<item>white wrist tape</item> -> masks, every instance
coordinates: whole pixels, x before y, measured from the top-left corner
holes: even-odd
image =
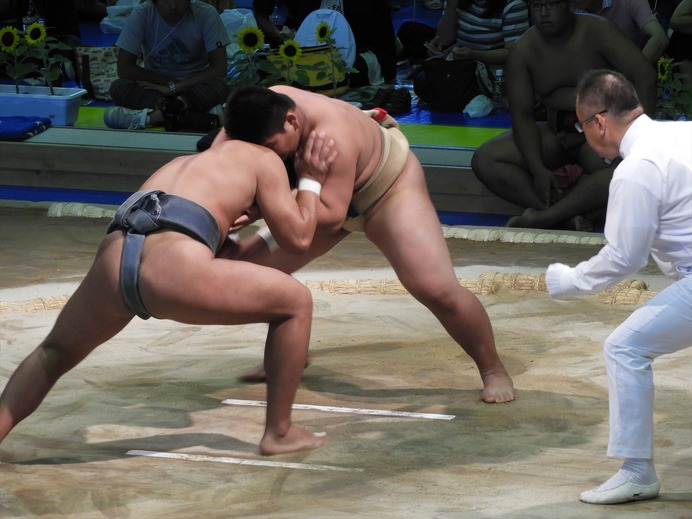
[[[265,226],[259,229],[256,234],[262,238],[265,242],[271,253],[279,248],[269,228]]]
[[[321,190],[322,185],[316,180],[304,177],[301,177],[298,182],[298,191],[310,191],[314,193],[319,197]]]

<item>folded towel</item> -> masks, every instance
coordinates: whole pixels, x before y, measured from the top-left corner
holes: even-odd
[[[30,116],[0,116],[0,140],[19,141],[25,140],[44,131],[51,126],[51,119],[49,118]]]

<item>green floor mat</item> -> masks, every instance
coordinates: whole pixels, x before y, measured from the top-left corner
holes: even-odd
[[[506,131],[506,129],[499,128],[466,127],[423,124],[402,124],[401,129],[411,145],[426,146],[476,148],[489,139]],[[88,128],[106,128],[103,119],[104,107],[81,106],[75,127]],[[163,131],[162,127],[148,128],[147,131]]]
[[[401,129],[409,141],[410,145],[427,146],[476,148],[489,139],[507,131],[505,128],[492,128],[452,126],[408,124],[402,124]]]
[[[105,111],[105,107],[93,106],[80,106],[78,118],[74,126],[82,128],[107,128],[103,121],[103,116]],[[163,127],[153,127],[146,130],[147,131],[164,131]]]
[[[104,128],[106,127],[103,121],[103,116],[105,108],[101,107],[81,106],[80,107],[77,121],[75,123],[75,127],[83,127]]]

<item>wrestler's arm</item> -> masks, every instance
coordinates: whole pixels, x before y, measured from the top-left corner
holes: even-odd
[[[675,9],[670,20],[670,26],[673,30],[688,34],[692,32],[692,0],[682,0]]]
[[[318,213],[318,226],[321,232],[332,233],[338,232],[343,226],[353,194],[356,175],[356,166],[360,152],[358,148],[357,139],[351,128],[347,133],[342,127],[333,129],[339,137],[337,143],[338,155],[332,163],[322,188]]]
[[[639,48],[626,37],[621,31],[613,30],[613,25],[607,20],[594,19],[592,28],[593,34],[589,34],[587,40],[598,46],[600,51],[606,60],[618,71],[627,77],[634,85],[646,113],[650,116],[654,116],[657,95],[656,90],[656,72]]]
[[[338,157],[334,141],[321,132],[317,133],[312,131],[299,153],[297,170],[299,174],[298,189],[295,197],[291,190],[284,164],[276,154],[270,153],[273,165],[258,164],[256,200],[258,209],[271,233],[272,238],[281,249],[290,254],[301,254],[308,249],[312,241],[319,217],[318,210],[321,206],[322,188],[327,179],[327,174]]]
[[[284,248],[284,239],[275,237],[275,233],[281,233],[286,221],[281,215],[281,209],[292,205],[287,202],[276,201],[266,195],[257,198],[256,210],[253,208],[253,214],[264,217],[264,223],[257,233],[242,239],[236,234],[230,234],[217,255],[222,258],[247,261],[268,265],[271,261],[272,252],[280,248],[289,253],[302,252]],[[327,174],[331,172],[332,163],[339,157],[333,140],[329,139],[329,144],[325,149],[321,159],[316,154],[306,155],[304,150],[298,161],[299,165],[297,172],[301,178],[305,177],[317,179],[317,174],[322,184],[315,211],[315,228],[312,233],[311,240],[317,226],[322,224],[323,220],[328,219],[334,198],[332,191],[338,182],[333,179],[325,190],[324,186],[327,182]],[[313,196],[315,193],[301,193],[299,180],[299,189],[288,190],[293,201],[299,205],[301,198]],[[231,227],[243,228],[245,215],[241,215]],[[286,170],[282,161],[281,165],[282,175],[286,180],[285,186],[288,187]],[[323,202],[324,198],[330,201],[325,208]],[[323,143],[326,137],[321,136],[319,141]]]
[[[669,39],[665,30],[658,20],[652,20],[641,28],[643,33],[649,36],[648,40],[642,49],[642,52],[649,63],[655,63],[669,45]]]

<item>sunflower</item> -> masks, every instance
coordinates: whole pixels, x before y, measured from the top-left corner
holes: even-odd
[[[671,63],[672,59],[661,56],[657,62],[657,77],[660,82],[666,82],[669,78]]]
[[[252,54],[256,50],[262,48],[264,45],[264,35],[261,30],[253,26],[249,26],[240,31],[237,37],[237,42],[242,51],[248,54]]]
[[[26,42],[30,45],[36,45],[40,43],[45,39],[47,34],[44,25],[40,23],[36,22],[28,26],[26,30],[25,35]]]
[[[318,24],[316,28],[316,37],[319,42],[327,42],[331,36],[332,31],[330,25],[326,22],[323,21]]]
[[[13,27],[7,26],[0,29],[0,50],[7,53],[12,53],[17,47],[19,43],[19,35],[17,29]]]
[[[290,61],[294,62],[299,59],[302,53],[301,46],[294,40],[290,39],[283,42],[279,49],[279,53],[281,57]]]

